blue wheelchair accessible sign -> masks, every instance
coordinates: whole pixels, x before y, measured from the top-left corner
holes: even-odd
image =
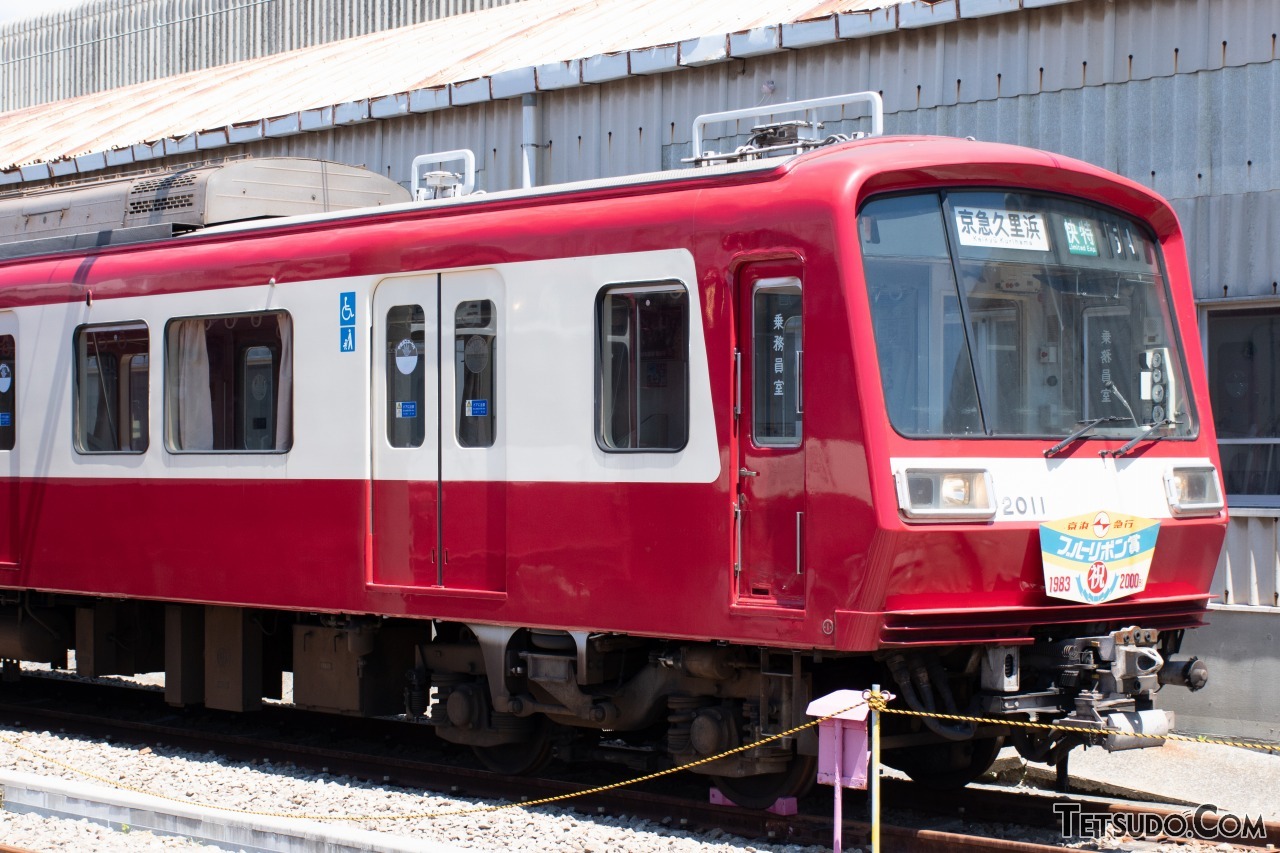
[[[356,348],[355,341],[356,309],[356,296],[355,291],[340,293],[339,320],[340,341],[339,348],[341,352],[354,352]]]

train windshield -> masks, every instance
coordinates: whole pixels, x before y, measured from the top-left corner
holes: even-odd
[[[1177,437],[1195,434],[1195,416],[1187,390],[1183,357],[1174,329],[1159,248],[1144,225],[1113,211],[1061,198],[1005,191],[958,191],[877,198],[866,205],[859,216],[859,232],[883,385],[891,423],[898,432],[911,437],[1018,436],[1062,438],[1092,423],[1087,435]]]

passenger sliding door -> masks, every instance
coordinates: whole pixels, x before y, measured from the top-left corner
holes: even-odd
[[[443,564],[438,549],[440,515],[439,445],[438,274],[384,280],[375,288],[373,310],[372,523],[372,583],[419,587],[441,585]]]
[[[505,453],[501,388],[506,380],[500,365],[503,294],[501,277],[490,269],[387,279],[374,292],[372,547],[372,583],[385,585],[499,592],[505,590]]]

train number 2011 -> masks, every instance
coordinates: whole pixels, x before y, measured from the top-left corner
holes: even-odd
[[[1003,497],[1000,506],[1002,515],[1008,516],[1023,515],[1043,516],[1047,515],[1044,496],[1031,496],[1023,497]]]

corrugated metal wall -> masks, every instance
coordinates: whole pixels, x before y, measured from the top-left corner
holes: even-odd
[[[1213,591],[1225,605],[1280,606],[1280,530],[1275,510],[1239,509],[1232,513],[1226,546],[1220,558]]]
[[[356,36],[509,3],[518,0],[123,0],[102,0],[72,10],[40,16],[0,27],[0,112]]]

